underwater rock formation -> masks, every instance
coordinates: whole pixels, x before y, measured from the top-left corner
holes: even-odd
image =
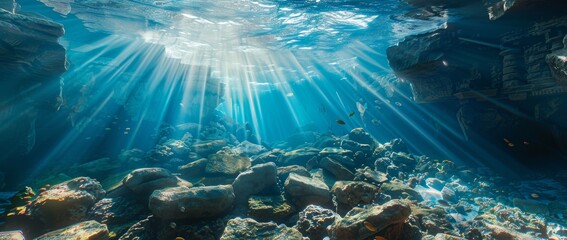
[[[567,149],[565,131],[567,127],[564,115],[557,113],[567,111],[566,99],[567,87],[565,83],[565,49],[564,40],[567,29],[567,18],[562,10],[564,6],[561,1],[543,1],[521,0],[514,1],[501,0],[497,1],[469,1],[454,5],[444,1],[407,1],[412,4],[421,5],[432,4],[447,11],[453,16],[448,23],[433,31],[409,36],[387,49],[387,55],[390,65],[400,79],[411,83],[414,101],[453,116],[461,129],[463,138],[473,143],[490,142],[501,149],[515,148],[519,149],[515,157],[529,163],[530,158],[528,153],[538,152],[546,145],[555,145],[558,152]]]
[[[15,1],[3,1],[0,10],[0,68],[0,75],[2,79],[0,83],[0,134],[0,150],[2,154],[0,158],[0,171],[10,173],[10,180],[16,177],[11,175],[13,164],[9,161],[14,158],[20,158],[31,151],[36,143],[36,121],[40,112],[48,113],[57,111],[62,103],[60,75],[65,72],[67,67],[66,50],[57,40],[65,33],[62,25],[44,18],[33,16],[20,12]]]

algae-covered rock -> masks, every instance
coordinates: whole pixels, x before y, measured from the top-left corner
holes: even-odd
[[[364,205],[372,203],[377,194],[380,192],[380,188],[373,185],[365,182],[349,181],[337,181],[332,188],[332,193],[336,196],[336,200],[339,205],[338,208],[349,210],[354,207],[360,204]]]
[[[326,205],[330,200],[330,194],[328,186],[323,182],[317,179],[301,176],[297,174],[293,173],[289,175],[284,185],[286,192],[290,194],[294,203],[301,207],[311,204]]]
[[[366,132],[363,128],[353,128],[348,134],[348,139],[359,143],[362,144],[367,144],[371,146],[375,145],[375,141],[370,134]]]
[[[234,189],[236,196],[236,202],[246,202],[249,196],[260,192],[268,187],[273,186],[277,181],[277,168],[275,163],[266,163],[251,167],[250,169],[239,174],[235,180],[232,185]]]
[[[235,198],[234,192],[232,186],[228,185],[221,185],[217,186],[211,186],[187,188],[188,187],[176,187],[163,189],[154,191],[149,200],[149,208],[153,214],[162,219],[197,219],[218,216],[231,207]]]
[[[96,202],[104,197],[105,192],[99,182],[93,179],[86,177],[80,177],[52,186],[51,188],[39,194],[28,206],[27,211],[32,218],[39,220],[44,223],[54,227],[63,226],[81,221],[86,217],[87,212]]]
[[[91,220],[79,223],[57,230],[47,233],[35,238],[35,240],[63,240],[61,239],[70,240],[105,240],[109,239],[109,232],[106,225]]]
[[[151,193],[155,190],[170,187],[177,186],[179,180],[174,176],[167,170],[162,168],[141,168],[133,171],[124,178],[122,182],[126,187],[134,192],[139,194],[146,195]]]
[[[272,222],[262,223],[256,222],[255,220],[248,218],[236,218],[228,221],[227,225],[220,239],[223,240],[230,240],[253,239],[267,239],[290,240],[302,240],[302,235],[297,229],[289,228],[284,225],[278,225]]]
[[[296,227],[302,234],[310,239],[315,240],[322,240],[327,234],[327,227],[331,225],[339,216],[338,214],[331,210],[323,208],[319,206],[313,205],[308,205],[304,210],[299,213],[299,218],[297,222]]]
[[[292,205],[288,203],[284,197],[280,195],[275,195],[273,196],[251,196],[248,200],[248,215],[259,221],[279,221],[283,220],[292,214],[296,210]]]
[[[223,149],[214,154],[210,155],[206,165],[205,171],[210,174],[233,175],[237,175],[244,170],[251,166],[251,162],[249,158],[245,154],[237,152],[231,149],[227,148],[223,148]]]
[[[373,170],[368,167],[364,167],[366,168],[360,168],[356,170],[354,180],[357,181],[363,181],[377,185],[380,185],[385,182],[388,181],[388,175],[385,173]]]
[[[330,228],[329,235],[330,239],[334,240],[345,239],[364,239],[373,235],[391,225],[404,223],[411,213],[411,208],[407,205],[397,200],[393,200],[381,205],[376,205],[367,209],[355,208],[352,210],[343,218],[336,220]]]

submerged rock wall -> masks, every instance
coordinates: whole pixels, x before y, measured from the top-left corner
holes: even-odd
[[[451,21],[440,28],[430,32],[409,36],[387,50],[388,61],[399,78],[411,83],[415,102],[443,109],[450,109],[461,127],[464,138],[470,141],[477,137],[483,140],[497,141],[508,148],[519,147],[532,149],[551,146],[560,149],[566,149],[567,136],[565,134],[567,119],[563,113],[567,111],[567,60],[566,56],[567,18],[562,10],[566,5],[561,1],[525,1],[473,1],[456,6],[441,2],[426,1],[452,13]]]
[[[43,111],[57,111],[62,102],[60,75],[67,70],[66,49],[57,41],[64,33],[63,26],[50,20],[28,15],[18,12],[18,6],[13,0],[1,0],[0,5],[0,121],[0,149],[2,153],[0,157],[0,171],[8,170],[6,164],[10,166],[10,162],[31,151],[35,144],[35,123],[38,116]]]

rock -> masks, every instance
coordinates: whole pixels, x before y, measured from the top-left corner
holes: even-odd
[[[311,204],[324,205],[329,203],[330,199],[330,194],[329,189],[325,183],[319,180],[312,178],[305,177],[294,173],[291,173],[285,182],[284,186],[287,193],[289,193],[294,203],[301,208]]]
[[[362,128],[353,128],[348,134],[348,139],[359,143],[362,144],[366,144],[372,146],[376,145],[375,144],[375,140]]]
[[[289,165],[291,166],[278,167],[277,169],[277,173],[279,180],[283,182],[284,181],[288,178],[289,174],[293,173],[306,177],[311,177],[311,176],[309,172],[306,168],[298,165]]]
[[[220,239],[223,240],[257,239],[268,239],[291,240],[301,240],[302,236],[300,232],[295,229],[286,227],[285,225],[278,225],[272,222],[264,223],[260,223],[250,218],[245,218],[243,219],[238,217],[233,219],[229,220],[225,229]]]
[[[407,144],[401,139],[399,138],[394,138],[396,139],[392,139],[387,145],[387,149],[394,152],[408,152]]]
[[[205,173],[205,170],[208,159],[204,158],[201,158],[201,159],[194,161],[178,167],[178,171],[184,176],[189,179],[194,179],[202,177]]]
[[[283,150],[279,149],[272,149],[271,151],[265,152],[258,155],[252,159],[252,163],[253,165],[258,164],[270,162],[277,162],[280,157],[285,153]]]
[[[284,153],[280,160],[281,165],[286,166],[292,165],[296,165],[305,166],[308,161],[313,158],[317,158],[318,154],[321,150],[314,148],[302,148]]]
[[[205,157],[211,154],[215,153],[220,150],[225,146],[227,145],[226,141],[224,140],[211,140],[209,141],[201,141],[196,143],[191,146],[191,150],[195,152],[199,155]]]
[[[348,213],[344,218],[336,220],[330,228],[329,235],[330,239],[364,239],[369,237],[391,225],[396,224],[402,224],[411,215],[411,210],[409,206],[397,200],[393,200],[381,205],[376,205],[366,209],[355,208]]]
[[[257,155],[261,153],[266,152],[267,150],[264,146],[256,144],[250,142],[245,140],[246,141],[244,141],[237,145],[235,150],[239,153],[242,153],[248,156],[252,156]]]
[[[132,225],[146,217],[149,213],[146,206],[146,203],[143,204],[133,198],[119,197],[113,198],[105,198],[97,202],[88,212],[88,219],[95,220],[100,223],[108,225],[109,231],[119,236],[125,233]]]
[[[256,220],[263,222],[272,221],[281,221],[290,216],[295,210],[295,208],[285,200],[283,196],[279,195],[275,195],[273,196],[251,196],[248,200],[248,215],[252,217]]]
[[[120,237],[119,240],[135,240],[152,239],[156,239],[155,226],[159,221],[155,216],[151,215],[146,218],[137,222],[128,229],[127,232]]]
[[[276,184],[277,180],[277,168],[275,163],[266,163],[251,167],[250,169],[239,174],[235,180],[232,185],[236,196],[235,202],[242,203],[247,201],[248,197],[253,194],[256,194],[267,188]]]
[[[324,182],[326,186],[330,188],[335,184],[336,180],[332,174],[331,173],[320,168],[316,168],[309,171],[310,174],[312,178],[320,181]]]
[[[54,227],[58,227],[67,225],[81,221],[86,217],[87,212],[96,202],[104,197],[105,192],[99,182],[93,179],[86,177],[79,177],[74,179],[55,185],[49,189],[39,194],[29,205],[27,209],[32,218],[37,219],[44,223]]]
[[[122,181],[123,185],[134,192],[142,195],[146,195],[150,194],[155,190],[161,189],[169,187],[173,187],[178,185],[178,179],[174,176],[167,170],[162,168],[141,168],[133,171],[126,176]]]
[[[403,171],[406,172],[410,172],[414,170],[417,164],[417,163],[416,159],[409,154],[408,154],[404,152],[394,152],[390,155],[390,159],[392,159],[392,163],[398,167]]]
[[[0,232],[0,239],[7,240],[25,240],[25,238],[21,231],[3,231],[5,232]]]
[[[227,210],[231,207],[235,197],[232,186],[228,185],[221,185],[219,186],[211,186],[187,188],[188,187],[176,187],[163,189],[154,191],[150,197],[149,204],[149,208],[153,214],[162,219],[197,219],[218,216]]]
[[[465,240],[465,239],[460,237],[443,233],[439,233],[435,235],[434,240]]]
[[[442,188],[441,193],[442,196],[444,200],[454,203],[458,202],[458,197],[454,190],[451,188],[447,186],[446,186]]]
[[[490,230],[490,236],[495,240],[525,240],[534,239],[533,237],[526,234],[519,233],[513,230],[499,226],[486,223],[487,228]]]
[[[374,150],[372,146],[368,144],[362,144],[355,141],[350,140],[346,139],[342,139],[344,140],[340,141],[340,147],[344,149],[349,150],[353,152],[357,152],[359,151],[364,153],[371,154],[373,151]]]
[[[324,169],[328,171],[335,176],[335,179],[340,180],[351,180],[354,178],[354,174],[344,166],[342,165],[338,162],[328,157],[325,157],[319,161],[319,166]]]
[[[327,234],[327,227],[331,225],[339,216],[338,214],[331,210],[323,208],[319,206],[313,205],[308,205],[304,210],[299,213],[299,218],[297,222],[296,227],[302,234],[312,240],[322,240]]]
[[[366,168],[362,168],[356,169],[356,171],[354,179],[356,181],[363,181],[377,185],[380,185],[388,180],[387,174],[378,171],[374,171],[368,167],[364,167]]]
[[[205,171],[210,174],[233,175],[237,175],[244,170],[251,166],[251,162],[249,158],[245,155],[237,152],[228,148],[223,148],[216,153],[209,156],[206,166]]]
[[[331,192],[336,196],[336,200],[338,204],[340,209],[347,211],[356,206],[360,204],[364,205],[372,203],[375,198],[380,192],[380,188],[373,185],[365,182],[347,181],[337,181],[332,188]]]
[[[168,139],[163,145],[168,147],[170,150],[170,151],[174,153],[174,156],[180,157],[184,157],[189,153],[190,149],[184,141],[172,139]]]
[[[337,180],[351,180],[354,178],[354,174],[348,169],[344,166],[342,165],[338,162],[328,157],[323,157],[319,162],[319,166],[324,169],[332,173]]]
[[[91,220],[75,224],[62,229],[57,230],[44,234],[34,239],[37,240],[49,240],[70,239],[93,240],[105,240],[109,239],[109,232],[106,225]]]
[[[430,187],[439,191],[440,191],[444,188],[445,184],[445,182],[436,178],[427,178],[425,181],[426,185]]]
[[[407,198],[411,200],[418,201],[423,201],[423,199],[421,195],[416,191],[402,182],[395,180],[397,181],[393,181],[386,183],[382,184],[381,189],[382,193],[389,195],[394,199],[403,199]]]

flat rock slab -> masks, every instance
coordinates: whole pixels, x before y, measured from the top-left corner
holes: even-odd
[[[267,163],[254,166],[250,169],[239,174],[235,180],[232,185],[234,189],[236,196],[236,201],[240,203],[246,202],[249,196],[253,194],[256,194],[268,187],[275,185],[277,181],[277,168],[275,163]]]
[[[303,207],[312,204],[317,204],[322,205],[327,204],[330,200],[331,195],[328,187],[325,183],[320,180],[313,178],[305,177],[291,172],[284,185],[285,189],[291,196],[293,200],[299,207]]]
[[[164,219],[195,219],[212,217],[220,215],[231,207],[234,201],[235,197],[233,189],[231,185],[220,185],[218,186],[194,187],[193,188],[179,187],[168,188],[154,191],[150,197],[149,204],[149,208],[155,216]]]
[[[251,160],[244,154],[228,148],[223,148],[223,149],[214,154],[210,155],[206,165],[205,171],[210,174],[233,175],[237,175],[244,170],[251,166]]]
[[[227,225],[220,239],[223,240],[230,240],[253,239],[267,239],[290,240],[302,240],[302,235],[297,229],[289,228],[284,225],[278,225],[272,222],[260,223],[250,218],[235,218],[228,221]]]
[[[122,181],[125,186],[136,193],[145,194],[151,194],[154,190],[177,186],[179,180],[174,176],[167,170],[162,168],[141,168],[133,171],[126,176]]]
[[[109,232],[105,224],[101,224],[95,221],[86,221],[74,225],[47,233],[35,239],[36,240],[93,240],[105,240],[109,239]]]

